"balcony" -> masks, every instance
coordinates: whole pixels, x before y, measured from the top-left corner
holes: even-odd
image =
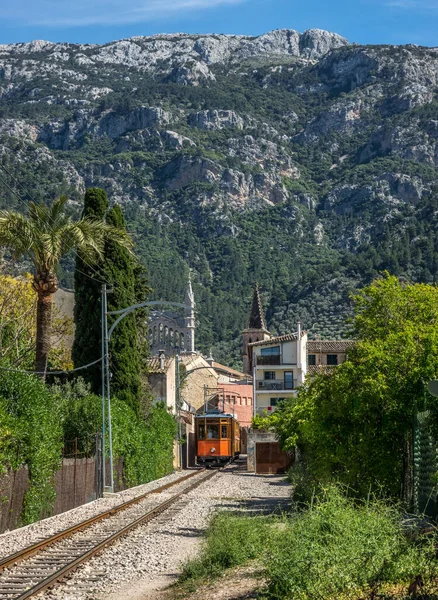
[[[282,363],[281,359],[281,355],[272,355],[260,356],[260,355],[256,357],[256,362],[257,366],[264,366],[281,365]]]
[[[256,389],[262,391],[264,390],[269,391],[275,390],[278,391],[291,391],[291,388],[286,390],[284,386],[284,380],[260,380],[256,382]]]

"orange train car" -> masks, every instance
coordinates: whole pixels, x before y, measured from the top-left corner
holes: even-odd
[[[220,413],[207,413],[195,416],[196,428],[196,463],[203,466],[220,466],[228,463],[240,454],[240,428],[239,424],[233,415]]]

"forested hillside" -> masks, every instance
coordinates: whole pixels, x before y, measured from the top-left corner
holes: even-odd
[[[302,34],[284,29],[255,38],[240,36],[197,36],[187,35],[140,37],[100,46],[38,42],[0,47],[0,206],[24,208],[29,198],[48,201],[63,192],[70,194],[72,211],[79,211],[86,186],[100,187],[123,206],[142,261],[147,265],[155,298],[182,300],[189,267],[193,273],[199,318],[198,347],[207,352],[211,346],[216,360],[239,364],[240,332],[246,325],[252,282],[259,280],[270,329],[276,334],[293,328],[300,317],[313,336],[346,336],[350,292],[384,269],[413,281],[436,282],[438,253],[437,221],[438,109],[438,50],[413,46],[356,46],[335,34],[314,30]],[[64,263],[64,283],[71,286],[73,259]]]

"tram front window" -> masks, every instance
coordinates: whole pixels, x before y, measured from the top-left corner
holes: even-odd
[[[221,435],[222,439],[226,439],[228,438],[227,431],[227,425],[222,425],[221,428],[222,430]]]
[[[198,438],[201,439],[205,439],[205,428],[204,424],[200,424],[199,427],[198,434]]]
[[[214,424],[208,424],[207,427],[207,439],[219,439],[219,426]]]

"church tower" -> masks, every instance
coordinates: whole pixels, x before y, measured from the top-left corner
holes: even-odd
[[[185,351],[194,354],[195,352],[195,303],[191,280],[191,276],[189,272],[189,278],[185,296],[185,304],[191,307],[185,310],[185,319],[184,317],[186,332],[186,338]]]
[[[249,346],[250,343],[269,339],[271,335],[267,329],[257,281],[254,286],[252,303],[249,320],[248,328],[242,332],[243,344],[243,349],[242,353],[243,359],[243,372],[252,375],[253,373],[253,357],[252,350]]]

